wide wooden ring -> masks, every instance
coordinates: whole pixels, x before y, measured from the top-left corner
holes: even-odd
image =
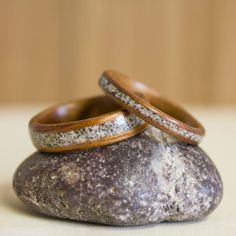
[[[126,139],[135,135],[144,129],[147,125],[143,120],[125,110],[107,96],[99,96],[96,97],[63,103],[51,107],[41,112],[32,118],[29,123],[29,128],[32,141],[35,146],[39,151],[50,152],[61,152],[100,146],[109,144]]]
[[[157,128],[174,136],[178,139],[187,143],[195,145],[199,143],[204,135],[205,131],[202,125],[191,115],[185,110],[181,107],[171,102],[159,94],[159,93],[140,82],[129,78],[121,73],[114,71],[105,71],[99,80],[99,84],[103,91],[118,103],[126,109],[134,113],[139,117],[144,120],[148,123]]]

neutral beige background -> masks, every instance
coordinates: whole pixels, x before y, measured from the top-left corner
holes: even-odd
[[[186,102],[226,104],[236,104],[236,0],[76,0],[0,0],[0,102],[51,101],[61,100],[92,95],[100,92],[97,83],[97,79],[102,71],[108,68],[117,69],[139,80],[146,82],[166,95],[176,100]]]

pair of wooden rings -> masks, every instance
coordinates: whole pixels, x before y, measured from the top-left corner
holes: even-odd
[[[146,128],[148,124],[153,126],[176,137],[178,139],[187,143],[195,145],[200,142],[205,132],[203,126],[185,110],[179,106],[169,101],[154,90],[139,82],[131,79],[120,73],[113,71],[105,71],[99,80],[100,86],[107,96],[101,96],[59,104],[49,108],[41,112],[30,120],[29,126],[31,138],[33,143],[38,150],[46,152],[61,152],[100,146],[117,142],[133,136],[137,134]]]

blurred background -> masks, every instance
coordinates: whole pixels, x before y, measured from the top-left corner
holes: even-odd
[[[79,97],[84,97],[101,93],[97,85],[97,81],[101,73],[106,69],[113,69],[118,70],[138,80],[145,82],[167,96],[177,101],[194,104],[212,104],[227,105],[236,104],[236,0],[108,0],[0,0],[0,102],[4,103],[43,102],[54,102]]]
[[[31,215],[23,214],[13,193],[11,180],[14,172],[22,160],[35,150],[30,141],[27,127],[29,119],[41,110],[53,103],[80,97],[86,97],[102,93],[97,84],[98,78],[105,69],[112,69],[120,71],[135,79],[146,83],[171,99],[184,105],[206,128],[207,134],[200,146],[207,152],[219,169],[223,179],[225,195],[221,207],[210,217],[200,224],[184,224],[184,228],[188,227],[199,235],[201,231],[209,235],[236,235],[236,204],[232,204],[236,197],[235,172],[236,161],[235,157],[236,121],[236,0],[0,0],[0,139],[2,162],[0,166],[0,194],[0,231],[0,235],[21,235],[27,235],[31,232],[42,232],[41,228],[46,224]],[[166,225],[168,232],[176,232],[177,228]],[[68,225],[67,231],[71,232],[71,225]],[[52,224],[52,232],[54,233],[55,224]]]

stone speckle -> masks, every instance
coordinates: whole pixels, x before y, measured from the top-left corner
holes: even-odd
[[[176,140],[156,129],[149,129],[141,134],[121,142],[103,147],[61,154],[53,154],[36,152],[23,162],[18,168],[14,176],[13,184],[15,192],[21,201],[29,207],[48,215],[81,221],[115,225],[139,225],[164,221],[182,221],[202,218],[214,210],[221,200],[222,196],[222,184],[220,176],[211,160],[199,147],[185,144]]]

